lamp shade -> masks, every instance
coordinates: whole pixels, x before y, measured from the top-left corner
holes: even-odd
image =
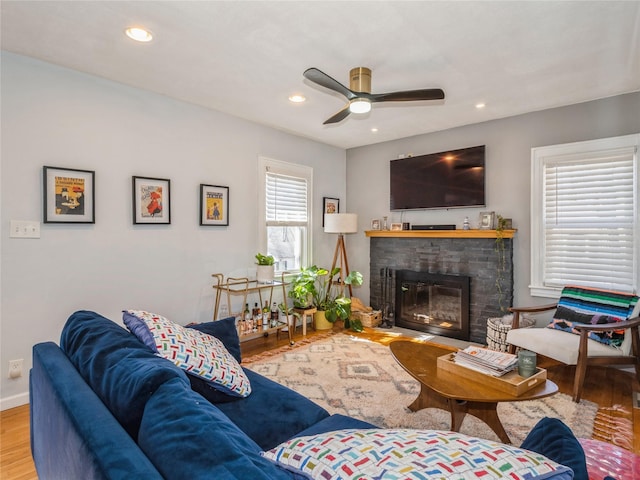
[[[337,213],[333,214],[325,214],[324,223],[324,233],[357,233],[358,230],[357,225],[357,214],[343,213]]]

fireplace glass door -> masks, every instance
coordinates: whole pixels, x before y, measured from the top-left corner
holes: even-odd
[[[422,272],[401,271],[396,274],[396,322],[398,326],[445,336],[467,340],[469,336],[469,277],[426,273]]]

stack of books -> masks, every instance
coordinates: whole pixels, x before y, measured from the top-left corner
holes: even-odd
[[[517,367],[518,360],[518,356],[508,353],[495,351],[478,347],[470,346],[462,350],[460,350],[453,355],[453,361],[457,364],[482,373],[496,377],[500,377],[513,370]]]

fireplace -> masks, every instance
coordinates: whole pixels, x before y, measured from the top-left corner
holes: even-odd
[[[395,271],[396,281],[395,320],[397,326],[464,340],[469,340],[469,317],[470,277],[466,276],[438,274],[405,270]]]
[[[396,284],[395,279],[390,284],[389,300],[382,294],[384,277],[381,272],[386,268],[394,273],[404,270],[470,277],[469,324],[469,341],[482,343],[486,341],[487,319],[504,315],[500,307],[513,305],[513,231],[505,231],[504,239],[505,249],[504,256],[499,256],[495,248],[495,232],[485,230],[452,230],[450,231],[377,231],[367,232],[370,242],[370,303],[372,307],[382,310],[386,301],[392,302],[396,299],[395,290]],[[500,264],[501,260],[506,260],[506,264]]]

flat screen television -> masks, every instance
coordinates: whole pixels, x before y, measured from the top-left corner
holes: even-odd
[[[398,210],[466,207],[485,206],[485,145],[394,160],[390,160],[390,210]]]

